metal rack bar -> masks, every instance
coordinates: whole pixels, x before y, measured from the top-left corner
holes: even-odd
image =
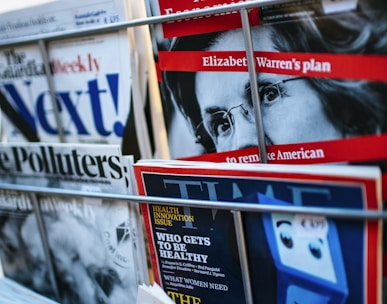
[[[63,126],[62,122],[61,117],[59,114],[58,105],[56,101],[54,83],[50,67],[48,51],[47,50],[46,42],[42,39],[38,41],[40,52],[44,63],[44,67],[46,72],[46,78],[50,94],[50,97],[53,108],[54,109],[55,119],[57,126],[59,141],[63,143],[64,141]]]
[[[258,91],[257,77],[257,73],[255,67],[254,52],[252,39],[251,35],[251,31],[248,14],[247,10],[244,8],[240,10],[242,25],[245,41],[246,54],[247,58],[249,75],[253,106],[254,106],[255,122],[257,134],[258,146],[260,154],[260,161],[263,163],[267,163],[267,157],[265,139],[265,135],[263,129],[263,124],[260,105],[260,99]]]
[[[234,224],[236,233],[238,252],[241,264],[241,268],[242,278],[244,289],[246,304],[254,304],[252,289],[251,284],[250,275],[247,256],[245,236],[244,232],[243,225],[242,215],[240,211],[232,211],[233,215]]]
[[[44,253],[47,263],[48,270],[50,282],[52,285],[55,296],[57,300],[61,299],[60,295],[60,291],[56,280],[55,271],[52,256],[48,244],[48,240],[46,231],[43,220],[39,201],[37,193],[30,193],[29,195],[33,204],[40,237],[43,245]]]
[[[338,218],[360,220],[387,220],[387,211],[367,211],[355,209],[339,208],[310,207],[294,206],[274,206],[245,203],[240,203],[224,201],[213,201],[193,199],[168,198],[162,197],[146,196],[122,194],[105,193],[81,191],[70,190],[58,188],[50,188],[34,186],[0,183],[0,189],[8,190],[12,190],[29,193],[30,192],[47,195],[52,195],[97,198],[111,200],[121,200],[138,203],[155,204],[177,206],[182,206],[215,209],[240,211],[247,212],[257,212],[261,213],[266,212],[294,213],[316,215]]]

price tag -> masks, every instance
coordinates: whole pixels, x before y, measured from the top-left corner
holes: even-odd
[[[322,216],[308,215],[304,215],[296,214],[294,218],[294,229],[295,235],[302,237],[307,237],[326,238],[328,231],[328,222],[326,218]]]
[[[327,14],[342,12],[348,11],[355,10],[357,6],[358,0],[321,0],[324,13]]]
[[[110,12],[106,14],[103,19],[105,24],[115,23],[120,21],[119,14],[116,12]]]

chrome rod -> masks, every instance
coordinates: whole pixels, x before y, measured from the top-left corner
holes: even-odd
[[[245,296],[245,300],[246,304],[252,304],[254,303],[253,299],[250,275],[248,264],[246,246],[245,235],[243,227],[243,223],[242,216],[240,211],[230,211],[233,213],[234,223],[236,234],[237,244],[240,263],[242,278],[244,289]]]
[[[334,218],[379,220],[378,219],[387,220],[387,211],[374,211],[349,208],[336,208],[314,207],[292,206],[277,206],[260,204],[223,201],[213,201],[193,199],[168,198],[164,197],[147,196],[96,192],[80,191],[65,189],[23,185],[0,183],[0,189],[6,189],[24,192],[33,192],[46,195],[59,195],[75,197],[84,197],[97,198],[111,200],[122,200],[140,203],[180,206],[204,208],[212,208],[226,210],[230,210],[252,212],[273,212],[305,214],[326,216]]]
[[[252,38],[251,35],[251,28],[249,22],[249,18],[247,10],[245,8],[240,11],[245,41],[246,54],[247,58],[250,83],[253,104],[255,117],[255,122],[257,134],[258,144],[260,156],[260,163],[267,163],[267,155],[265,141],[265,136],[263,128],[263,124],[260,106],[260,99],[258,91],[257,75]]]
[[[46,265],[48,269],[49,277],[51,283],[57,300],[61,300],[61,298],[59,290],[55,273],[55,269],[53,265],[53,260],[52,258],[47,235],[44,223],[42,216],[41,211],[39,200],[36,193],[29,193],[29,197],[31,198],[34,208],[34,214],[37,222],[39,233],[43,248],[46,260]]]
[[[48,53],[46,43],[44,40],[39,40],[38,42],[45,69],[45,74],[49,90],[51,101],[51,103],[53,107],[56,124],[58,132],[59,142],[64,143],[63,125],[56,100],[55,90],[54,85],[53,78],[51,72]]]

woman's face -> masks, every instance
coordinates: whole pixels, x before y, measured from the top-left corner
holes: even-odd
[[[283,75],[260,73],[257,78],[261,103],[261,111],[265,135],[267,144],[283,144],[333,139],[341,136],[324,114],[323,107],[316,93],[305,79]],[[204,126],[214,141],[218,152],[239,149],[257,145],[257,137],[249,78],[249,74],[245,72],[198,72],[195,79],[196,83],[196,94],[201,110]],[[243,32],[238,30],[228,32],[209,48],[210,51],[239,50],[245,50]],[[252,37],[255,50],[275,52],[268,27],[260,26],[252,29]]]

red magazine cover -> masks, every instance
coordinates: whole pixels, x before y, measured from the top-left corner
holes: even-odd
[[[170,21],[160,24],[160,28],[163,38],[171,38],[179,36],[184,36],[212,32],[227,30],[235,28],[240,28],[242,24],[239,12],[236,9],[223,12],[219,12],[211,15],[201,16],[174,21]],[[208,0],[178,1],[156,0],[144,0],[147,7],[147,16],[165,16],[182,13],[186,13],[213,8],[220,8],[226,5],[248,2],[245,0],[221,0]],[[259,25],[259,20],[257,17],[258,9],[250,9],[249,12],[250,20],[253,25]]]
[[[278,212],[269,213],[242,212],[252,292],[254,303],[295,303],[307,299],[305,303],[381,303],[381,227],[381,220],[366,221],[293,213],[282,213]],[[141,160],[134,165],[139,195],[167,198],[177,198],[248,204],[259,204],[280,207],[306,207],[340,208],[344,215],[348,209],[381,211],[380,170],[376,167],[362,167],[317,165],[313,166],[232,164],[200,162]],[[152,266],[156,281],[176,303],[241,303],[245,300],[240,263],[232,215],[229,210],[214,204],[212,208],[192,207],[182,204],[163,205],[153,203],[141,205],[150,249]]]
[[[386,159],[386,113],[385,98],[387,91],[386,23],[385,18],[387,11],[384,1],[359,1],[351,10],[326,12],[320,1],[311,0],[299,2],[259,7],[259,25],[250,27],[257,73],[257,81],[264,140],[268,151],[267,157],[269,162],[286,163],[364,162]],[[171,158],[182,158],[237,150],[257,146],[258,142],[256,116],[248,71],[245,43],[242,28],[223,31],[166,38],[158,35],[156,56],[160,73],[160,89],[162,94]]]

